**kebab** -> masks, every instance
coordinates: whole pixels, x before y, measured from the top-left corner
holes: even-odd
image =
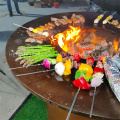
[[[75,79],[77,79],[73,81],[74,86],[78,88],[78,90],[75,96],[72,104],[68,114],[66,120],[69,120],[70,115],[74,106],[76,100],[79,93],[80,89],[85,90],[87,90],[91,88],[91,87],[95,87],[93,98],[92,104],[91,106],[90,117],[92,117],[93,106],[94,102],[95,96],[96,87],[100,86],[102,82],[101,78],[104,76],[102,76],[100,79],[98,75],[97,78],[93,78],[92,76],[92,80],[90,85],[88,82],[89,82],[89,77],[91,77],[91,75],[93,72],[92,68],[88,64],[84,64],[82,63],[79,67],[79,68],[76,73],[75,75]],[[93,58],[90,58],[85,61],[91,65],[95,64],[94,63]],[[102,67],[100,63],[100,62],[96,65]],[[87,70],[87,74],[86,72]],[[95,70],[94,71],[95,73]]]
[[[99,23],[99,22],[104,16],[107,11],[105,11],[105,12],[97,17],[94,21],[95,24]]]
[[[108,16],[103,22],[103,24],[107,24],[113,17],[114,13],[115,15],[116,13],[115,11],[113,14]]]

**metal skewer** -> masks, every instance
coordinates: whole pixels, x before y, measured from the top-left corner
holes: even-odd
[[[106,11],[102,14],[104,15],[109,11]]]
[[[27,66],[23,66],[21,67],[12,68],[8,69],[11,70],[21,68],[28,68]],[[29,67],[34,66],[39,66],[44,64],[36,64],[34,65],[30,65]]]
[[[69,120],[69,118],[71,114],[73,108],[78,95],[80,90],[80,86],[75,96],[72,104],[68,114],[66,120]]]
[[[48,70],[40,71],[28,73],[22,74],[15,75],[18,76],[23,76],[33,74],[44,72],[52,71],[56,69],[50,69]]]
[[[116,14],[116,11],[112,14],[112,15]]]
[[[13,23],[14,25],[27,29],[29,29],[25,27],[17,24]]]
[[[96,88],[95,86],[93,97],[91,108],[90,115],[90,119],[92,116],[92,114],[94,102],[95,96]]]

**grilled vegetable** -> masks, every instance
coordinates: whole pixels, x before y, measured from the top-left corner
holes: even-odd
[[[87,64],[81,63],[81,65],[80,65],[78,70],[86,70],[86,74],[85,74],[89,79],[93,73],[93,70],[91,66]]]
[[[86,81],[84,77],[79,77],[79,78],[73,81],[74,86],[78,88],[80,87],[81,88],[79,89],[86,90],[91,88],[91,85]]]
[[[55,72],[60,76],[62,76],[64,72],[65,68],[65,67],[62,62],[58,62],[55,66]]]

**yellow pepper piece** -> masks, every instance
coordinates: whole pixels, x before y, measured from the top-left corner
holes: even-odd
[[[93,74],[93,70],[91,66],[87,64],[81,63],[81,65],[80,65],[78,70],[86,70],[86,74],[88,74],[92,75]]]
[[[106,58],[104,57],[103,56],[102,62],[105,63],[106,62]]]
[[[58,55],[56,58],[57,62],[62,62],[63,61],[62,56],[63,55],[59,54]]]
[[[71,60],[67,60],[64,64],[65,68],[63,75],[70,75],[71,73]]]
[[[34,33],[38,33],[38,30],[37,29],[33,29],[33,31]]]

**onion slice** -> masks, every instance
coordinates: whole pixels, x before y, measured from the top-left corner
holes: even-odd
[[[62,62],[58,62],[55,66],[55,72],[60,76],[62,76],[64,72],[65,68],[65,67]]]

